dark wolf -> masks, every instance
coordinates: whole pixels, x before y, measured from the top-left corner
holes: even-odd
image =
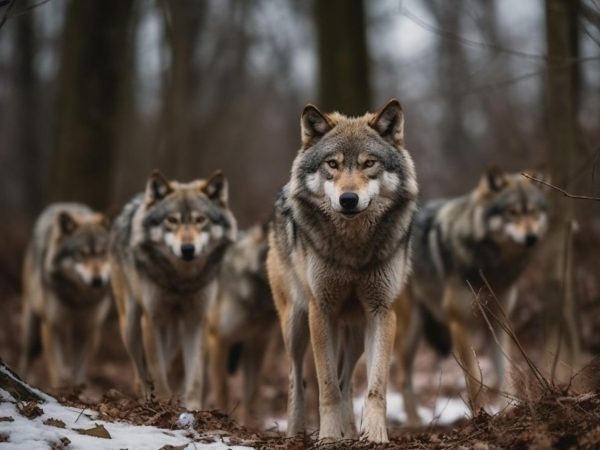
[[[254,406],[258,391],[263,359],[272,340],[277,322],[277,317],[266,275],[267,235],[268,227],[260,225],[256,225],[240,233],[237,241],[228,250],[225,256],[220,277],[220,287],[217,300],[209,312],[208,327],[208,343],[210,359],[210,384],[216,407],[227,413],[228,403],[228,372],[234,372],[239,364],[243,372],[244,379],[241,393],[244,424],[255,422]]]
[[[204,324],[207,310],[217,293],[219,271],[226,248],[235,240],[237,223],[228,207],[227,181],[219,171],[206,180],[197,180],[187,183],[171,182],[155,171],[148,180],[145,192],[134,197],[125,207],[115,222],[111,233],[110,258],[113,271],[112,284],[117,306],[122,337],[126,348],[133,362],[137,380],[144,397],[150,396],[152,383],[159,398],[171,398],[171,391],[167,378],[168,370],[179,350],[183,352],[184,374],[183,389],[186,408],[201,409],[205,375]]]
[[[289,423],[288,435],[304,432],[304,390],[302,378],[302,364],[309,337],[314,356],[319,388],[320,438],[347,438],[357,434],[352,407],[352,377],[356,361],[366,351],[368,383],[361,433],[369,441],[384,442],[388,440],[385,420],[387,383],[396,319],[392,304],[398,300],[410,267],[409,229],[416,208],[417,186],[412,159],[404,147],[404,122],[402,108],[397,100],[391,100],[381,111],[358,117],[347,117],[338,113],[324,114],[312,105],[306,106],[301,116],[302,146],[293,163],[290,181],[281,191],[276,202],[267,263],[269,278],[291,367],[288,406]]]

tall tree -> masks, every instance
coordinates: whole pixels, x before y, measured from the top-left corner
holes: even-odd
[[[577,2],[570,0],[546,0],[546,35],[548,52],[547,75],[547,129],[550,173],[553,183],[559,186],[566,186],[571,175],[576,153],[576,73],[572,68],[578,46],[572,41],[577,38],[577,32],[572,29],[577,23]],[[564,381],[571,373],[578,358],[580,349],[575,317],[575,303],[572,284],[573,272],[572,266],[574,209],[573,201],[554,191],[551,194],[552,211],[550,232],[547,241],[547,248],[551,255],[547,260],[549,265],[547,272],[548,276],[543,299],[545,307],[545,341],[547,366],[559,381]]]
[[[38,103],[37,81],[34,69],[35,45],[36,36],[33,22],[34,18],[32,11],[15,18],[15,40],[16,50],[14,54],[14,93],[16,97],[15,108],[15,122],[17,134],[17,147],[19,148],[20,178],[28,181],[24,185],[23,197],[25,208],[29,214],[36,214],[39,208],[42,194],[41,181],[42,177],[40,160],[41,160],[40,150],[37,139]],[[25,1],[22,6],[29,6],[30,1]]]
[[[199,74],[195,62],[196,53],[198,46],[201,27],[206,14],[207,4],[206,0],[175,0],[167,2],[161,0],[165,25],[165,33],[167,46],[170,56],[170,64],[167,72],[162,94],[163,103],[162,116],[162,132],[164,136],[158,149],[158,163],[161,169],[170,176],[176,177],[190,177],[193,172],[189,167],[194,145],[192,135],[195,119],[194,103],[197,98],[195,94],[199,81]]]
[[[317,36],[318,56],[319,69],[318,74],[318,88],[319,106],[325,110],[338,110],[349,115],[361,115],[371,107],[371,91],[369,71],[369,58],[367,40],[365,6],[363,0],[314,0],[314,13]]]
[[[124,75],[130,72],[124,70],[130,51],[129,45],[132,41],[129,37],[133,16],[133,0],[107,0],[100,2],[92,0],[72,0],[67,3],[67,8],[60,65],[54,151],[51,159],[48,192],[49,201],[68,200],[84,201],[95,208],[106,208],[110,201],[113,164],[120,130],[119,122],[123,96],[131,94]]]

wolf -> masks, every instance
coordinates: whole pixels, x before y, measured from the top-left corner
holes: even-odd
[[[290,181],[281,191],[276,201],[267,261],[268,275],[290,363],[290,380],[288,400],[288,434],[293,435],[304,431],[304,390],[302,378],[302,364],[309,336],[314,357],[319,389],[320,438],[335,439],[351,437],[356,434],[352,405],[352,376],[357,359],[366,351],[368,382],[361,433],[363,438],[375,442],[388,441],[385,420],[387,379],[395,331],[395,315],[392,305],[399,297],[410,268],[409,232],[416,205],[418,190],[413,161],[404,146],[404,119],[401,104],[393,98],[378,113],[367,113],[360,117],[347,117],[339,113],[322,114],[314,105],[306,105],[301,116],[302,145],[293,162]]]
[[[228,205],[228,184],[220,170],[207,179],[201,179],[186,183],[168,180],[158,172],[152,173],[147,182],[145,192],[137,195],[126,205],[114,222],[111,232],[109,253],[113,274],[111,280],[119,318],[120,329],[125,347],[133,362],[136,380],[144,398],[149,398],[155,387],[157,397],[163,399],[172,397],[167,377],[168,370],[180,348],[182,349],[184,370],[184,403],[188,409],[201,409],[205,375],[205,357],[203,331],[207,310],[217,293],[219,272],[226,249],[235,240],[237,228],[236,221]]]
[[[86,205],[75,203],[55,203],[47,207],[41,214],[35,224],[32,237],[25,254],[23,272],[23,304],[21,322],[22,344],[18,367],[21,374],[26,374],[31,359],[39,349],[40,338],[48,371],[51,386],[55,388],[81,384],[84,380],[88,363],[98,347],[102,325],[110,308],[110,267],[107,254],[109,230],[109,219],[104,215],[93,211]]]
[[[478,309],[473,303],[475,292],[497,316],[502,311],[509,313],[516,300],[515,284],[529,261],[538,243],[543,239],[548,227],[548,204],[546,192],[539,185],[517,173],[504,173],[497,169],[491,169],[484,173],[476,187],[461,197],[429,201],[420,209],[415,218],[411,240],[414,258],[413,271],[406,290],[406,304],[412,305],[403,315],[411,324],[398,329],[409,333],[402,339],[401,355],[404,377],[402,389],[409,423],[418,424],[420,420],[417,414],[412,382],[413,363],[420,339],[424,334],[428,342],[443,356],[454,351],[464,373],[472,411],[475,415],[483,405],[482,379],[471,344],[474,332],[483,321]],[[496,387],[503,386],[508,338],[496,321],[490,318],[491,331],[486,325],[486,339],[496,374]],[[491,298],[487,282],[498,300]]]
[[[214,397],[215,406],[222,411],[226,411],[228,404],[227,372],[235,370],[237,363],[241,361],[244,379],[242,390],[243,422],[249,425],[255,418],[253,408],[258,391],[261,368],[266,351],[273,337],[277,321],[277,317],[267,278],[266,265],[268,227],[260,224],[240,233],[236,242],[226,251],[220,276],[220,286],[217,300],[209,311],[207,325],[208,337],[210,384]]]

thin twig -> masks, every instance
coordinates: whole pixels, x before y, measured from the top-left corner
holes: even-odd
[[[564,196],[569,198],[576,199],[596,201],[600,201],[600,197],[581,195],[571,194],[563,189],[556,186],[543,180],[539,179],[528,174],[523,172],[521,175],[533,181],[537,182],[553,189],[559,192]]]
[[[4,14],[4,15],[0,21],[0,29],[3,27],[7,20],[13,7],[16,2],[16,0],[10,0],[10,3],[9,1],[8,6]],[[5,5],[7,3],[3,3],[1,6]]]

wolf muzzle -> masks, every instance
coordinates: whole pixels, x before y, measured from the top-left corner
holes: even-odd
[[[182,259],[189,261],[193,260],[195,256],[195,246],[190,244],[185,244],[181,246],[181,251]]]
[[[339,198],[339,202],[343,209],[343,213],[351,212],[355,209],[359,201],[359,197],[356,193],[352,192],[343,192]]]

